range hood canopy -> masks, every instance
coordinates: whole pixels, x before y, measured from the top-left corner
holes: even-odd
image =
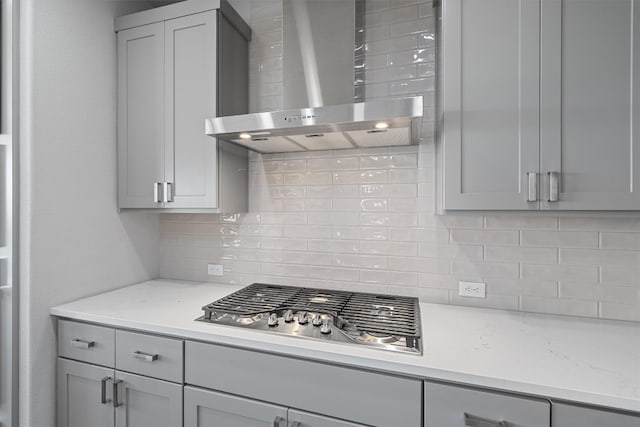
[[[282,106],[280,111],[255,113],[206,119],[206,134],[263,153],[270,153],[418,144],[423,112],[423,97],[414,97],[366,101],[366,81],[364,22],[366,0],[282,0],[282,61]]]
[[[303,108],[272,112],[258,113],[212,118],[206,120],[206,134],[244,147],[260,153],[270,153],[407,145],[417,144],[419,140],[423,109],[423,100],[421,96],[379,100],[357,103],[309,108]]]

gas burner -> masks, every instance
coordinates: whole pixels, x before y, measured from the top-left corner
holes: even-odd
[[[421,354],[420,337],[420,316],[417,298],[307,288],[255,283],[203,307],[205,314],[196,320],[206,322],[266,331],[327,341],[360,344],[388,350],[417,354]]]

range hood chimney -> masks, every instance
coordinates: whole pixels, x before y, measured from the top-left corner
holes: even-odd
[[[363,66],[363,32],[356,32],[356,20],[361,28],[365,0],[283,0],[283,110],[279,111],[210,118],[205,121],[206,134],[244,147],[260,153],[270,153],[418,144],[423,112],[422,97],[396,98],[354,103],[355,71],[363,68],[356,66],[356,54],[359,64]]]

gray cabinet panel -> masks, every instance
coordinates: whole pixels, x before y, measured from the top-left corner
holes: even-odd
[[[550,427],[550,405],[548,401],[525,398],[436,383],[425,382],[425,427],[444,427],[483,426],[496,425],[501,421],[507,422],[509,427]],[[495,424],[486,424],[491,421]]]
[[[177,384],[116,371],[116,380],[122,380],[118,385],[118,405],[115,410],[116,427],[182,427],[183,406],[182,395],[182,386]]]
[[[113,378],[114,373],[113,369],[57,358],[57,427],[114,427],[114,412],[110,402],[101,403],[101,379],[106,377]],[[111,399],[111,393],[107,397]]]
[[[131,372],[178,383],[183,383],[183,340],[118,330],[116,334],[116,369]]]
[[[289,409],[288,416],[289,426],[294,426],[296,422],[299,423],[296,427],[365,427],[364,425],[338,420],[331,418],[304,412],[292,409]]]
[[[279,427],[285,427],[287,416],[287,408],[207,390],[186,386],[184,390],[184,402],[185,408],[184,427],[270,427],[277,426],[276,420],[282,420]]]
[[[552,408],[552,423],[553,427],[636,427],[640,426],[640,415],[631,415],[571,405],[553,403]]]
[[[115,330],[111,328],[64,320],[58,320],[58,355],[64,357],[114,368],[115,341]]]
[[[539,209],[539,202],[527,202],[527,173],[539,171],[539,0],[488,0],[480,2],[472,0],[448,0],[443,3],[443,91],[444,187],[444,209],[505,209],[516,210]]]
[[[640,210],[640,154],[638,133],[640,122],[640,115],[633,109],[639,99],[640,33],[640,0],[548,0],[542,2],[541,66],[541,171],[545,179],[543,183],[543,198],[547,200],[549,183],[546,172],[560,172],[559,202],[543,203],[543,209],[570,210]]]
[[[156,208],[162,206],[154,201],[154,183],[164,182],[164,99],[163,95],[164,75],[164,23],[155,23],[117,32],[118,52],[118,152],[119,208]]]
[[[421,425],[422,389],[421,381],[291,358],[190,341],[185,341],[185,383],[271,402],[333,417],[381,427],[417,427]],[[394,411],[389,411],[389,405],[393,405]]]
[[[218,203],[217,160],[216,140],[204,134],[204,119],[216,116],[216,32],[216,10],[165,21],[166,41],[165,45],[166,71],[165,85],[166,159],[165,169],[167,181],[174,183],[174,200],[166,207],[177,208],[216,208]]]

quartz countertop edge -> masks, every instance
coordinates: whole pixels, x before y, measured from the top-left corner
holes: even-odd
[[[392,374],[458,383],[565,401],[570,401],[640,413],[640,323],[526,313],[480,308],[421,303],[422,341],[423,355],[404,354],[349,344],[325,342],[195,321],[202,313],[201,307],[244,286],[162,280],[152,280],[50,308],[50,314],[59,317],[164,335],[368,369]]]

